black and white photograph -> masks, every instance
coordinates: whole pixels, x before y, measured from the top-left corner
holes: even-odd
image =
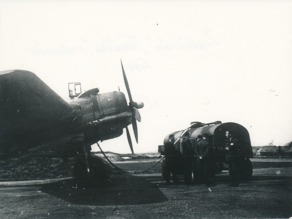
[[[123,219],[174,218],[182,219],[195,218],[292,218],[292,12],[292,0],[259,0],[253,1],[231,0],[168,0],[108,0],[24,0],[0,0],[0,219],[25,218],[83,219],[92,218]]]

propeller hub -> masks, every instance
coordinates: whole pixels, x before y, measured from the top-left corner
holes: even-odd
[[[133,101],[129,103],[129,105],[131,108],[134,107],[137,109],[140,109],[144,107],[144,103],[142,102],[135,102]]]

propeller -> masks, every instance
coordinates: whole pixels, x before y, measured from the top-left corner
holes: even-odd
[[[134,152],[131,138],[130,133],[128,127],[126,127],[126,132],[128,141],[132,154],[134,154]]]
[[[139,109],[144,107],[144,103],[142,102],[135,102],[133,101],[131,92],[130,88],[125,72],[122,61],[121,60],[121,65],[123,76],[124,81],[127,91],[129,99],[129,107],[132,114],[132,124],[133,130],[137,144],[138,142],[138,134],[137,121],[141,122],[141,116],[138,110]],[[128,128],[126,127],[128,141],[132,152],[133,154],[133,150],[132,143]]]

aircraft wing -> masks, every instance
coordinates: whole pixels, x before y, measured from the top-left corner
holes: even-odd
[[[21,70],[14,70],[10,71],[0,71],[0,145],[3,139],[7,141],[13,138],[28,135],[37,135],[38,131],[61,123],[63,119],[69,116],[73,110],[70,104],[65,101],[59,96],[32,72]]]

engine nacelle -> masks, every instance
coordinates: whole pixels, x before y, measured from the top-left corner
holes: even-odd
[[[123,128],[131,124],[131,117],[132,115],[128,106],[125,96],[122,92],[115,91],[113,92],[98,94],[93,95],[91,92],[87,92],[89,95],[81,94],[79,98],[72,103],[78,115],[78,120],[77,124],[81,126],[87,126],[84,130],[86,141],[90,143],[94,143],[99,140],[105,140],[113,138],[120,136],[123,132]]]

